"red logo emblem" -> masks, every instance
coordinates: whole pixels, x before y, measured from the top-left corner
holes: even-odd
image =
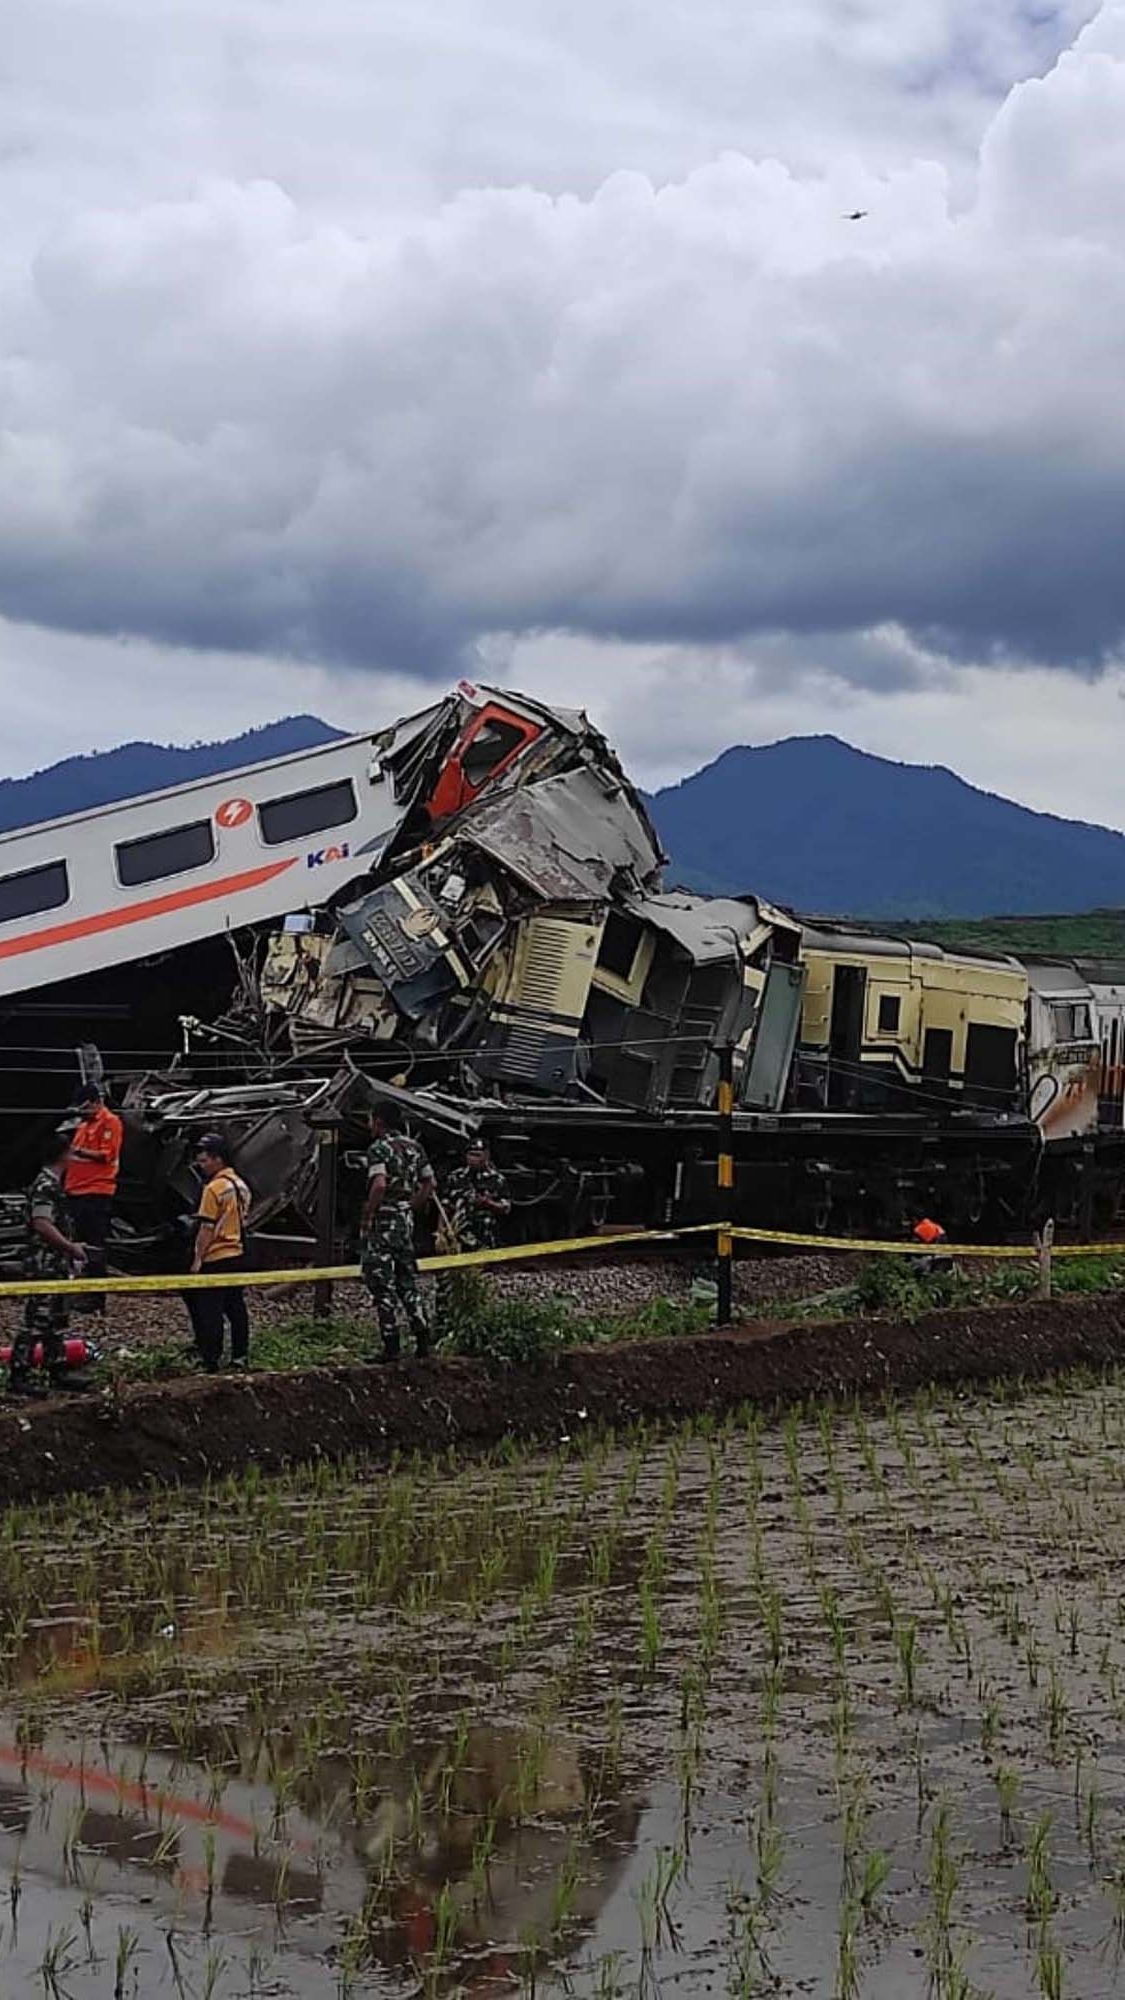
[[[245,823],[251,816],[253,809],[252,801],[243,797],[234,797],[225,800],[216,808],[215,817],[217,824],[224,828],[235,828]]]

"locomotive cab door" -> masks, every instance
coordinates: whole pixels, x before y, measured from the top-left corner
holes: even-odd
[[[850,1109],[861,1101],[861,1063],[866,997],[867,972],[864,967],[837,965],[834,971],[829,1036],[829,1072],[828,1105],[834,1109]]]

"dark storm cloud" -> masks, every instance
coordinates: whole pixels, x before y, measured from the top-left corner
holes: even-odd
[[[1017,86],[987,129],[971,202],[958,207],[940,166],[891,162],[874,171],[820,157],[803,173],[730,151],[662,186],[630,171],[577,195],[503,186],[340,220],[310,165],[304,196],[233,170],[171,200],[156,187],[58,215],[44,199],[40,232],[0,275],[0,365],[6,438],[0,462],[0,612],[48,627],[446,675],[482,634],[564,629],[602,638],[712,646],[766,633],[845,635],[891,624],[963,658],[1017,657],[1084,669],[1118,647],[1125,629],[1125,575],[1118,548],[1125,496],[1125,418],[1118,391],[1125,351],[1125,27],[1110,7],[1045,79]],[[906,8],[897,23],[911,63],[929,60],[923,24],[947,15]],[[188,154],[203,143],[191,121],[171,136]],[[176,11],[177,34],[209,15],[203,6]],[[1004,67],[994,46],[976,43],[981,64]]]

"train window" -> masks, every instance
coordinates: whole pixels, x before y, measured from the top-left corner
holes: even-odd
[[[900,1021],[901,1003],[899,995],[884,995],[879,996],[878,1015],[878,1031],[884,1033],[894,1033],[898,1031]]]
[[[57,908],[66,903],[69,897],[69,886],[66,862],[58,861],[0,877],[0,923],[10,922]]]
[[[262,840],[268,845],[279,845],[302,839],[350,823],[358,816],[353,781],[345,779],[261,803],[257,811]]]
[[[115,852],[118,879],[122,886],[133,887],[164,879],[205,866],[215,858],[215,844],[212,822],[207,818],[116,845]]]
[[[527,730],[515,724],[496,718],[489,718],[481,727],[466,746],[461,758],[461,769],[466,782],[473,790],[479,789],[491,772],[527,739]]]
[[[644,935],[641,925],[635,920],[611,909],[607,918],[597,958],[597,965],[608,973],[626,982],[632,978],[638,949]]]
[[[1088,1005],[1084,1002],[1054,1002],[1050,1004],[1055,1041],[1063,1043],[1090,1039],[1090,1018]]]

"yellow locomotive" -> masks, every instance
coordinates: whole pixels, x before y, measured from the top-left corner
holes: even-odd
[[[867,935],[839,925],[803,925],[801,955],[806,971],[800,1038],[803,1092],[832,1109],[905,1108],[922,1097],[944,1105],[960,1102],[1000,1111],[1019,1107],[1025,1056],[1028,985],[1026,970],[1016,961],[948,952],[935,944]]]

